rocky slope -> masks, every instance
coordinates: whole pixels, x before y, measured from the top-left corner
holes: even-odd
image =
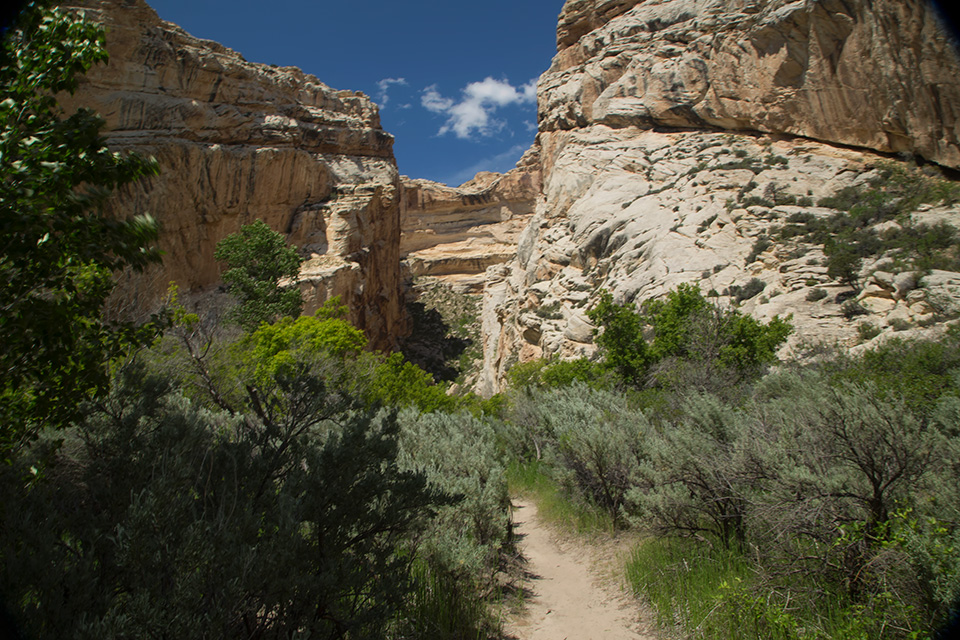
[[[425,180],[416,180],[403,177],[401,204],[401,239],[400,250],[408,277],[430,276],[467,290],[479,290],[483,286],[485,269],[493,265],[510,261],[515,257],[518,238],[533,213],[540,190],[539,159],[535,153],[528,153],[518,164],[517,168],[505,174],[482,172],[473,179],[457,188]]]
[[[956,169],[960,164],[960,60],[932,13],[921,0],[659,0],[568,0],[559,19],[557,56],[538,84],[539,135],[543,193],[513,262],[489,269],[483,309],[484,375],[480,390],[487,395],[500,389],[504,372],[517,360],[591,354],[593,329],[585,315],[598,289],[610,289],[618,301],[640,301],[663,294],[682,282],[698,282],[704,293],[762,318],[792,313],[796,330],[790,350],[817,340],[851,345],[900,331],[932,331],[956,310],[958,274],[937,271],[918,281],[916,266],[902,251],[879,251],[866,257],[856,280],[866,284],[859,293],[827,274],[823,245],[802,234],[789,237],[781,229],[844,215],[837,194],[862,197],[888,175],[919,176],[901,160],[880,153],[904,152]],[[880,220],[869,228],[878,235],[928,222],[960,223],[960,209],[935,198],[918,199],[895,220]],[[928,170],[924,184],[950,185]],[[878,206],[895,207],[906,200],[892,195]]]
[[[295,68],[279,68],[247,62],[241,55],[216,43],[194,38],[172,23],[163,22],[143,0],[70,0],[65,6],[79,8],[106,26],[110,64],[90,70],[76,95],[62,98],[64,107],[89,106],[105,117],[109,146],[156,156],[162,175],[125,192],[115,205],[119,211],[148,211],[163,224],[161,246],[166,253],[163,269],[125,283],[122,290],[138,308],[152,304],[162,295],[171,279],[187,292],[207,288],[219,282],[219,269],[212,256],[218,240],[258,218],[287,236],[309,259],[302,270],[308,312],[333,295],[341,295],[350,308],[353,321],[365,330],[375,346],[388,347],[405,328],[399,297],[399,177],[392,151],[393,138],[382,130],[376,106],[362,94],[335,90]]]

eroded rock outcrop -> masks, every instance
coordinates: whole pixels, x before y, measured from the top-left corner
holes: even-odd
[[[404,328],[399,297],[399,177],[392,152],[393,138],[381,129],[376,105],[360,93],[334,90],[294,67],[279,68],[247,62],[241,55],[214,42],[194,38],[175,25],[163,21],[141,0],[72,0],[65,5],[79,8],[106,26],[110,64],[89,71],[76,95],[61,100],[68,110],[82,105],[98,111],[104,118],[110,147],[154,155],[161,165],[161,175],[123,193],[116,204],[119,211],[149,211],[163,224],[161,246],[166,253],[163,269],[125,283],[122,290],[140,307],[156,301],[172,279],[187,291],[209,287],[219,281],[219,269],[212,256],[218,240],[258,218],[285,235],[309,257],[302,270],[308,313],[331,295],[341,295],[351,310],[352,319],[377,346],[388,346]]]
[[[639,302],[660,296],[683,282],[698,282],[703,293],[763,319],[790,313],[796,328],[789,350],[816,341],[852,346],[868,339],[938,330],[935,308],[954,305],[949,283],[960,280],[947,272],[917,283],[898,261],[881,256],[865,259],[860,276],[865,285],[858,293],[828,275],[822,246],[800,240],[780,240],[776,231],[790,220],[831,217],[837,211],[817,204],[842,190],[871,184],[885,163],[904,163],[876,152],[908,151],[952,168],[960,165],[960,61],[930,9],[919,0],[767,0],[670,0],[654,1],[568,0],[560,17],[557,56],[538,84],[542,198],[519,244],[516,261],[489,269],[483,309],[484,373],[479,390],[487,395],[499,390],[511,364],[537,357],[573,357],[593,354],[592,330],[586,313],[600,288],[611,290],[617,300]],[[927,205],[910,214],[916,221],[939,220],[960,225],[958,206]],[[742,298],[743,289],[756,278],[760,290]]]
[[[558,30],[558,52],[549,71],[540,79],[538,94],[540,131],[568,130],[596,124],[618,127],[656,125],[786,133],[887,152],[910,152],[947,166],[960,167],[960,82],[958,53],[932,8],[923,0],[670,0],[652,1],[571,0],[565,4]]]
[[[401,254],[410,277],[433,276],[468,289],[482,289],[485,270],[490,266],[510,261],[516,256],[518,238],[533,213],[540,190],[539,159],[535,152],[526,154],[516,168],[505,174],[482,172],[468,182],[456,188],[426,180],[403,178],[401,205]]]

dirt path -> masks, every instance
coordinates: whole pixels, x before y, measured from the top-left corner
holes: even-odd
[[[515,502],[514,520],[520,540],[519,546],[527,562],[526,568],[528,576],[523,586],[529,592],[523,611],[506,625],[507,634],[519,640],[653,640],[655,636],[644,632],[639,620],[639,607],[623,591],[613,572],[609,557],[600,558],[599,550],[571,541],[563,541],[537,518],[536,504],[520,500]],[[607,556],[617,549],[606,549],[602,555]]]

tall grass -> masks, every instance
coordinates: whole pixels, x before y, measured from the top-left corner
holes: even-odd
[[[741,639],[770,640],[861,640],[868,638],[903,637],[899,630],[891,628],[884,632],[884,608],[881,602],[869,607],[853,605],[841,594],[814,584],[807,577],[796,576],[789,590],[770,583],[762,586],[754,565],[736,551],[713,547],[693,541],[670,538],[651,538],[636,547],[626,567],[628,581],[636,594],[645,597],[656,611],[657,621],[662,627],[675,629],[690,640]],[[921,633],[912,633],[909,638],[929,638]],[[795,597],[805,591],[809,597]]]
[[[725,585],[737,585],[751,578],[747,563],[738,554],[726,551],[706,551],[689,541],[664,538],[646,540],[637,546],[627,564],[627,578],[635,593],[645,596],[656,610],[659,624],[666,627],[677,625],[689,631],[694,638],[742,638],[732,620],[723,620],[720,610],[720,590]]]
[[[569,496],[549,473],[548,466],[540,461],[521,462],[513,461],[507,467],[507,478],[510,495],[526,497],[536,502],[539,516],[544,520],[565,529],[581,534],[601,532],[611,532],[615,529],[613,519],[603,510],[580,499]]]
[[[411,572],[415,587],[405,614],[398,637],[405,638],[429,638],[439,640],[482,640],[501,637],[500,623],[494,619],[486,600],[480,598],[471,590],[465,590],[462,584],[455,579],[432,570],[425,562],[416,561]]]

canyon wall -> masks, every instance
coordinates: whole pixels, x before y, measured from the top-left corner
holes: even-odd
[[[376,106],[363,94],[333,89],[298,69],[249,63],[238,53],[211,41],[198,39],[160,18],[143,0],[71,0],[63,5],[104,24],[110,63],[90,70],[76,94],[60,100],[67,111],[82,105],[103,115],[110,148],[156,156],[162,170],[159,176],[123,191],[113,205],[118,212],[150,212],[162,225],[160,245],[165,252],[163,267],[143,276],[125,275],[119,293],[139,309],[156,303],[173,280],[185,291],[207,290],[221,279],[213,254],[218,240],[259,218],[283,235],[307,257],[301,273],[308,313],[332,295],[341,295],[350,309],[351,320],[365,330],[373,345],[387,348],[404,329],[399,280],[399,177],[392,151],[393,138],[381,129]]]
[[[838,212],[820,203],[844,190],[866,189],[893,166],[908,170],[907,156],[915,155],[949,168],[960,168],[960,63],[957,52],[931,10],[922,0],[568,0],[559,18],[557,56],[538,84],[539,132],[535,146],[541,159],[542,195],[512,262],[488,269],[483,312],[484,370],[479,390],[487,396],[501,389],[505,372],[519,360],[593,355],[593,328],[586,315],[600,289],[610,290],[618,302],[639,302],[660,296],[684,282],[698,283],[705,295],[763,319],[791,314],[796,330],[786,350],[798,353],[814,341],[853,347],[867,335],[859,326],[876,327],[884,336],[936,331],[945,308],[956,310],[958,274],[938,272],[917,283],[901,262],[880,257],[864,260],[859,293],[828,275],[822,247],[802,240],[769,241],[788,220],[826,219]],[[940,221],[960,225],[958,206],[932,202],[909,213],[909,224]],[[852,321],[843,304],[852,294],[865,314]],[[761,291],[745,299],[737,295],[755,278]]]
[[[516,255],[518,238],[533,213],[541,189],[538,156],[534,149],[523,157],[516,168],[505,174],[482,172],[466,183],[456,188],[427,180],[402,178],[400,251],[405,272],[410,279],[425,276],[435,277],[454,286],[476,292],[483,288],[485,270],[489,267],[512,260]]]

